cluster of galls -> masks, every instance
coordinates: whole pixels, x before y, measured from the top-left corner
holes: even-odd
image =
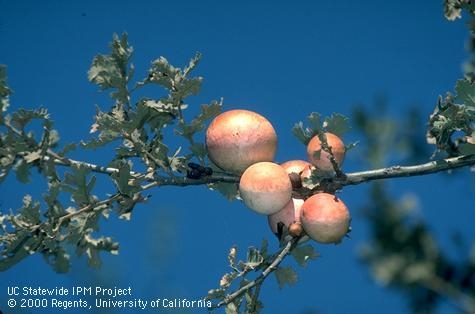
[[[341,165],[345,155],[345,146],[339,137],[330,133],[325,133],[326,142],[333,155],[333,163],[330,159],[331,155],[326,150],[322,149],[322,144],[318,135],[312,138],[307,146],[307,161],[301,160],[293,160],[278,164],[274,162],[277,146],[277,135],[271,123],[261,115],[247,110],[231,110],[218,115],[210,124],[206,133],[206,144],[209,157],[215,164],[224,170],[241,175],[239,186],[240,195],[247,207],[259,213],[267,215],[270,228],[276,235],[281,236],[285,232],[295,237],[307,236],[320,243],[339,243],[348,232],[350,224],[350,215],[346,206],[337,196],[327,193],[317,193],[305,199],[293,197],[292,191],[299,186],[304,178],[309,178],[313,171],[334,172],[334,164]]]

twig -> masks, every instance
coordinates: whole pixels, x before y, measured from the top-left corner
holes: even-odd
[[[272,263],[264,269],[260,275],[256,278],[247,284],[243,286],[234,292],[226,296],[223,300],[216,304],[211,306],[208,310],[212,310],[228,304],[237,298],[250,289],[258,285],[271,273],[276,270],[279,265],[289,253],[294,246],[298,239],[296,238],[291,238],[276,256],[272,259]]]
[[[398,165],[385,168],[349,173],[343,176],[335,176],[322,179],[314,189],[302,188],[293,192],[303,198],[308,197],[320,191],[331,191],[333,192],[341,189],[345,186],[354,185],[377,180],[406,177],[418,176],[441,172],[463,167],[475,165],[475,155],[463,155],[461,156],[437,160],[422,164],[409,166],[400,166]]]
[[[475,313],[475,299],[471,296],[458,289],[451,283],[444,280],[434,275],[422,281],[422,283],[426,288],[435,292],[442,296],[444,296],[449,299],[454,306],[460,311],[466,313]]]
[[[58,165],[63,166],[67,166],[69,167],[73,165],[81,166],[90,170],[94,172],[105,174],[111,174],[118,173],[119,169],[111,167],[105,167],[90,163],[62,157],[61,159],[59,158],[52,157],[48,156],[44,156],[43,159],[47,161],[53,158],[53,162]],[[130,175],[135,177],[143,175],[142,173],[130,171]]]
[[[57,223],[54,229],[52,230],[54,234],[56,234],[64,221],[82,213],[95,210],[97,208],[105,206],[108,206],[118,199],[120,199],[121,195],[120,194],[116,194],[112,196],[102,201],[101,201],[94,203],[89,204],[76,211],[72,212],[71,212],[60,217],[59,218]]]
[[[326,134],[323,132],[318,132],[318,137],[321,143],[321,150],[322,150],[328,153],[328,158],[332,165],[334,171],[337,178],[341,178],[344,179],[345,175],[342,170],[340,166],[336,160],[332,150],[332,148],[328,143]]]
[[[410,166],[394,166],[386,168],[350,173],[347,174],[345,178],[341,181],[342,186],[349,185],[354,185],[369,181],[384,179],[415,176],[430,174],[473,165],[475,165],[475,155],[463,155],[455,157],[437,160],[422,164]],[[335,181],[339,183],[340,179],[336,178]]]
[[[165,165],[164,161],[158,159],[154,156],[149,151],[144,148],[145,145],[140,141],[136,141],[131,135],[126,132],[122,132],[123,137],[131,142],[136,150],[140,153],[141,153],[150,159],[157,166],[163,169],[164,171],[169,172],[169,167]],[[140,158],[146,163],[144,164],[148,164],[144,157]]]

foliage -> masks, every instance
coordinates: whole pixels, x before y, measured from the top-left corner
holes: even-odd
[[[431,144],[435,144],[439,150],[446,151],[450,156],[454,156],[462,154],[474,154],[475,134],[475,84],[465,79],[457,82],[455,89],[457,93],[455,99],[450,93],[443,99],[440,97],[436,108],[430,117],[427,135],[427,141]],[[455,100],[461,101],[462,104],[456,104]]]
[[[361,209],[370,226],[371,237],[369,241],[360,248],[360,258],[368,266],[373,277],[383,285],[397,290],[406,295],[410,309],[415,313],[435,313],[438,305],[445,299],[453,304],[462,312],[471,313],[475,311],[475,279],[473,271],[475,264],[472,253],[474,248],[461,247],[464,256],[459,260],[454,260],[445,253],[432,233],[431,226],[418,215],[418,197],[409,192],[400,191],[401,195],[396,198],[391,195],[387,183],[379,181],[371,184],[367,205]],[[424,134],[421,121],[413,121],[411,126],[390,129],[386,132],[380,132],[381,128],[374,128],[374,124],[396,122],[381,111],[372,114],[359,109],[354,116],[366,118],[357,119],[356,130],[362,133],[366,140],[365,145],[360,146],[364,154],[372,154],[372,158],[365,160],[369,167],[377,167],[386,162],[391,154],[411,160],[430,155],[429,146],[423,146],[423,136],[406,137],[399,134],[410,128],[420,135]],[[417,141],[417,146],[426,148],[417,150],[410,149],[411,154],[407,155],[404,148],[414,146],[407,141]],[[404,121],[399,121],[398,125],[404,126]],[[454,242],[454,246],[461,245]]]
[[[316,112],[312,112],[307,118],[310,125],[305,127],[302,121],[296,123],[292,129],[293,134],[306,146],[311,139],[311,138],[317,135],[325,132],[329,132],[341,137],[350,130],[348,118],[340,114],[335,113],[331,116],[326,118],[322,121],[322,118],[320,114]]]
[[[0,92],[2,108],[0,147],[0,180],[3,181],[13,171],[20,182],[27,183],[32,169],[37,168],[49,187],[42,200],[33,200],[28,194],[24,198],[23,206],[14,213],[0,215],[2,233],[0,237],[0,269],[5,270],[13,266],[22,259],[34,253],[41,253],[54,269],[61,272],[68,271],[70,258],[66,244],[74,245],[77,255],[86,255],[91,266],[100,266],[99,252],[106,251],[115,254],[118,250],[118,244],[110,237],[95,237],[101,219],[107,219],[111,211],[115,211],[121,218],[129,218],[135,205],[148,199],[142,192],[155,186],[186,179],[189,161],[196,157],[201,164],[205,162],[204,144],[195,142],[194,135],[203,130],[207,121],[217,115],[221,110],[222,102],[215,101],[201,106],[201,112],[188,123],[183,112],[188,108],[185,99],[199,91],[202,77],[190,77],[200,58],[200,54],[195,55],[183,70],[172,66],[163,56],[153,62],[147,77],[134,85],[133,91],[147,85],[158,85],[169,93],[160,99],[141,98],[134,101],[130,86],[134,70],[131,60],[133,50],[128,43],[127,34],[120,37],[115,34],[110,46],[111,52],[107,55],[99,55],[94,58],[88,74],[89,80],[97,84],[101,90],[112,90],[111,97],[115,102],[109,112],[98,110],[90,131],[98,136],[79,145],[86,149],[95,149],[121,141],[115,148],[115,157],[104,167],[72,160],[66,156],[77,145],[70,145],[57,150],[58,135],[46,109],[31,110],[21,109],[10,114],[6,113],[10,91],[6,84],[6,70],[3,66],[0,71]],[[189,142],[189,152],[184,154],[180,148],[171,152],[164,140],[163,129],[175,123],[175,133]],[[94,193],[96,178],[95,172],[109,175],[117,190],[110,197],[100,200]],[[133,158],[139,158],[147,172],[141,173],[134,171]],[[36,120],[42,124],[41,134],[38,138],[33,131],[39,131],[31,126]],[[63,201],[65,194],[70,195],[71,203],[66,205]],[[57,170],[58,166],[66,166],[70,170],[65,172]]]
[[[460,239],[452,244],[465,252],[460,260],[453,260],[443,251],[432,234],[430,226],[415,214],[415,204],[407,198],[394,199],[388,194],[387,183],[375,182],[371,189],[371,202],[363,209],[370,223],[372,234],[370,242],[361,249],[361,259],[369,265],[371,271],[376,280],[406,295],[412,312],[417,313],[434,313],[442,300],[447,300],[462,312],[469,313],[475,312],[475,279],[474,275],[475,263],[473,256],[474,247],[459,244]],[[426,141],[436,147],[433,157],[440,153],[450,156],[471,155],[475,154],[475,107],[474,62],[475,50],[474,39],[475,25],[472,19],[470,23],[469,60],[465,66],[465,77],[456,82],[454,92],[439,98],[427,125]],[[366,151],[375,157],[368,159],[370,167],[379,166],[389,153],[389,146],[382,143],[394,143],[394,137],[399,138],[394,129],[389,132],[374,132],[370,125],[381,121],[381,116],[372,117],[367,113],[360,113],[357,126],[369,143]],[[472,1],[445,0],[445,14],[447,19],[452,20],[460,18],[464,9],[473,17],[475,7]],[[423,124],[417,122],[414,126],[400,129],[419,130],[416,126]],[[421,150],[411,149],[420,155],[411,158],[420,160]],[[408,139],[412,137],[402,137]]]

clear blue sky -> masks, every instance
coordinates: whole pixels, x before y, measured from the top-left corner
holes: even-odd
[[[198,51],[204,55],[196,73],[205,77],[201,95],[189,99],[190,105],[196,106],[224,97],[225,109],[244,108],[260,112],[274,124],[279,137],[278,161],[303,158],[305,149],[290,133],[292,125],[314,110],[328,115],[334,112],[349,115],[356,104],[371,105],[376,95],[384,93],[389,101],[389,112],[401,116],[410,105],[417,104],[424,115],[430,115],[438,96],[453,88],[456,79],[461,78],[467,33],[462,22],[450,23],[443,18],[442,1],[220,1],[120,1],[0,1],[0,62],[8,66],[9,83],[15,94],[11,98],[12,109],[47,107],[65,143],[88,139],[96,104],[106,111],[112,102],[96,86],[88,83],[86,73],[95,54],[106,52],[113,33],[127,32],[133,48],[137,80],[144,77],[152,60],[164,55],[173,65],[182,66]],[[0,276],[0,307],[6,314],[6,286],[74,286],[100,283],[105,286],[131,286],[137,299],[158,297],[198,299],[217,286],[221,275],[227,270],[226,252],[233,245],[239,246],[243,259],[248,245],[259,245],[263,238],[269,239],[274,249],[276,245],[265,218],[249,211],[239,202],[228,202],[218,194],[201,187],[155,189],[150,202],[136,208],[130,222],[113,220],[101,222],[103,234],[112,236],[122,243],[118,257],[104,254],[102,269],[88,269],[85,258],[73,260],[72,272],[56,275],[39,256],[33,256]],[[323,256],[299,271],[300,283],[280,291],[271,277],[262,289],[263,313],[354,313],[405,313],[406,305],[400,295],[383,289],[372,281],[367,270],[356,259],[357,250],[367,239],[366,225],[357,209],[367,201],[365,186],[345,189],[340,195],[353,211],[353,237],[339,246],[316,246]],[[436,236],[447,243],[448,232],[460,229],[473,240],[473,186],[467,187],[459,181],[434,176],[426,178],[403,179],[390,185],[394,194],[416,193],[419,197],[422,216],[430,222]],[[1,209],[18,208],[22,193],[39,193],[37,183],[19,187],[13,178],[0,187]],[[76,158],[100,160],[97,152],[73,153]],[[350,155],[344,167],[346,171],[362,170]],[[433,192],[441,189],[448,192],[434,201]],[[109,191],[101,185],[97,193],[101,198]],[[453,208],[452,196],[457,198],[457,208]]]

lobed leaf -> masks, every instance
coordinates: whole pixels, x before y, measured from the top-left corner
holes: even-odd
[[[129,163],[123,160],[117,160],[110,165],[119,170],[110,175],[111,176],[120,194],[125,195],[129,197],[133,197],[135,193],[139,192],[141,189],[134,177],[132,177],[131,172],[131,167]]]
[[[101,90],[114,89],[116,90],[111,93],[112,98],[117,100],[120,104],[129,104],[129,93],[127,89],[127,84],[133,75],[134,69],[133,65],[128,65],[133,52],[133,48],[128,43],[127,33],[123,33],[120,39],[117,34],[113,34],[113,39],[110,45],[111,53],[107,55],[98,55],[93,59],[92,64],[88,72],[88,80],[100,86]]]
[[[325,118],[324,123],[323,122],[325,132],[329,132],[341,137],[351,129],[349,122],[349,119],[345,116],[340,114],[334,113],[329,117]]]
[[[239,312],[238,306],[233,302],[228,303],[225,308],[225,313],[228,314],[238,314]]]
[[[183,71],[183,74],[186,78],[189,74],[189,73],[193,71],[197,66],[202,57],[202,54],[199,52],[198,51],[192,59],[191,58],[188,64]]]
[[[21,159],[16,162],[13,168],[15,171],[17,180],[22,183],[25,184],[30,182],[29,178],[30,174],[30,166],[25,160]]]
[[[426,138],[428,143],[437,145],[437,149],[446,151],[451,155],[458,155],[462,153],[461,150],[467,151],[471,151],[470,145],[473,145],[474,141],[473,135],[475,131],[475,107],[473,101],[474,94],[471,90],[471,84],[462,80],[457,83],[457,89],[460,94],[457,94],[457,98],[469,104],[458,104],[454,103],[454,98],[450,93],[443,99],[439,97],[438,103],[434,111],[429,120],[428,129]]]
[[[456,95],[456,100],[460,100],[463,104],[467,106],[474,107],[475,109],[475,84],[465,79],[461,80],[458,80],[455,87]]]
[[[63,190],[69,192],[76,204],[81,207],[91,203],[93,199],[92,195],[90,194],[95,184],[96,180],[95,176],[92,176],[88,182],[87,177],[90,174],[91,170],[81,165],[73,165],[69,168],[73,171],[65,173],[64,181],[62,185]]]
[[[1,64],[0,65],[0,124],[3,123],[3,119],[4,119],[3,113],[8,109],[9,105],[9,96],[12,92],[10,88],[8,87],[7,82],[7,69],[5,65]]]
[[[59,246],[57,246],[55,250],[48,254],[43,253],[45,259],[50,266],[52,266],[53,270],[57,272],[58,273],[65,273],[69,272],[70,268],[70,256],[63,247]]]
[[[119,244],[109,237],[102,237],[95,239],[90,234],[86,234],[82,240],[77,247],[77,251],[78,255],[86,254],[88,259],[89,266],[96,268],[101,266],[100,251],[106,251],[112,254],[118,254]]]
[[[215,190],[221,193],[226,199],[231,201],[237,199],[238,199],[239,193],[239,188],[237,183],[219,182],[214,182],[216,183],[211,183],[207,185],[210,190]]]
[[[344,115],[334,113],[330,117],[326,117],[323,122],[320,114],[316,112],[312,112],[307,118],[310,126],[304,126],[304,123],[301,121],[295,124],[293,128],[292,127],[292,132],[297,138],[300,141],[305,145],[316,135],[322,132],[330,132],[341,137],[345,133],[350,129],[349,121],[347,117],[343,116]]]
[[[461,18],[461,16],[462,8],[459,0],[445,0],[444,3],[444,14],[446,19],[450,21],[453,21],[457,19]]]
[[[187,125],[183,120],[178,124],[177,129],[178,134],[188,139],[192,139],[195,133],[199,132],[206,128],[206,122],[211,119],[217,116],[221,112],[222,108],[222,99],[221,102],[214,101],[208,105],[205,104],[201,106],[201,112]]]
[[[298,278],[298,277],[295,271],[289,266],[287,267],[278,267],[274,272],[274,273],[276,277],[279,288],[283,288],[286,285],[293,285],[297,282]]]
[[[59,200],[61,191],[61,184],[59,180],[51,180],[48,184],[48,191],[42,195],[45,202],[48,207],[45,216],[52,219],[56,219],[66,214],[66,212],[63,206]]]
[[[0,271],[5,271],[10,268],[14,266],[25,258],[29,256],[34,253],[34,249],[38,247],[40,243],[41,239],[38,237],[32,237],[28,231],[24,230],[20,230],[14,234],[10,234],[10,238],[7,244],[8,245],[4,245],[4,249],[0,252]]]
[[[306,246],[298,246],[293,249],[292,248],[291,254],[298,264],[302,267],[306,267],[309,260],[311,260],[315,259],[320,256],[318,252],[316,251],[315,250],[313,246],[309,245],[304,245]]]

